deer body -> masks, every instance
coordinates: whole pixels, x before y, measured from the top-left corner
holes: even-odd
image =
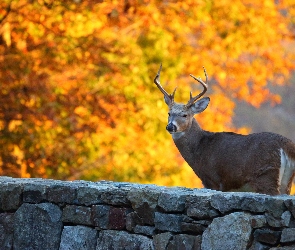
[[[175,144],[183,157],[203,182],[204,187],[222,191],[247,191],[272,194],[285,194],[290,193],[291,182],[294,174],[295,164],[295,155],[289,156],[286,152],[290,146],[295,148],[291,141],[279,135],[272,133],[265,133],[251,134],[246,136],[233,133],[214,133],[206,131],[200,129],[194,118],[191,128],[184,134],[180,137],[173,138]]]
[[[204,91],[196,97],[191,97],[189,102],[185,105],[174,102],[174,96],[175,90],[171,96],[162,88],[158,80],[161,67],[154,81],[164,95],[166,104],[169,106],[169,113],[168,124],[166,128],[171,134],[175,144],[182,156],[202,181],[205,188],[208,188],[223,191],[247,191],[274,195],[279,194],[289,194],[290,192],[292,181],[295,175],[295,144],[290,140],[278,134],[265,132],[247,135],[242,135],[229,132],[225,132],[215,133],[202,130],[194,117],[194,115],[205,110],[210,100],[207,96],[197,101],[207,90],[207,85],[199,78],[192,77],[204,86]],[[205,70],[206,80],[207,75]]]

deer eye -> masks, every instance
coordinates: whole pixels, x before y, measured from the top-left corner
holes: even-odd
[[[187,115],[185,114],[183,114],[182,117],[187,117]]]

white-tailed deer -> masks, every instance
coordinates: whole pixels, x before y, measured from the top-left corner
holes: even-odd
[[[164,95],[164,99],[169,108],[167,131],[171,134],[175,144],[182,156],[202,181],[205,188],[213,189],[223,191],[248,191],[273,195],[282,194],[290,194],[290,190],[295,173],[295,144],[290,140],[278,134],[266,132],[244,135],[228,132],[223,132],[215,133],[202,130],[193,115],[200,113],[206,109],[210,101],[209,97],[199,98],[203,96],[207,90],[208,77],[205,68],[206,83],[199,78],[189,75],[194,79],[200,83],[204,88],[202,92],[194,97],[190,94],[190,98],[187,104],[181,104],[174,102],[175,89],[173,93],[169,94],[164,90],[159,81],[162,65],[153,81]]]

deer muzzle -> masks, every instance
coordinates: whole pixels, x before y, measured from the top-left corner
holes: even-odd
[[[174,132],[178,131],[177,130],[177,128],[173,123],[169,123],[166,127],[166,130],[171,133]]]

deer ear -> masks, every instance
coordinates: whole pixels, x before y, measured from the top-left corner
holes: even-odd
[[[207,107],[210,101],[210,98],[209,97],[205,97],[201,99],[194,103],[191,107],[191,109],[193,112],[195,114],[203,112]]]

